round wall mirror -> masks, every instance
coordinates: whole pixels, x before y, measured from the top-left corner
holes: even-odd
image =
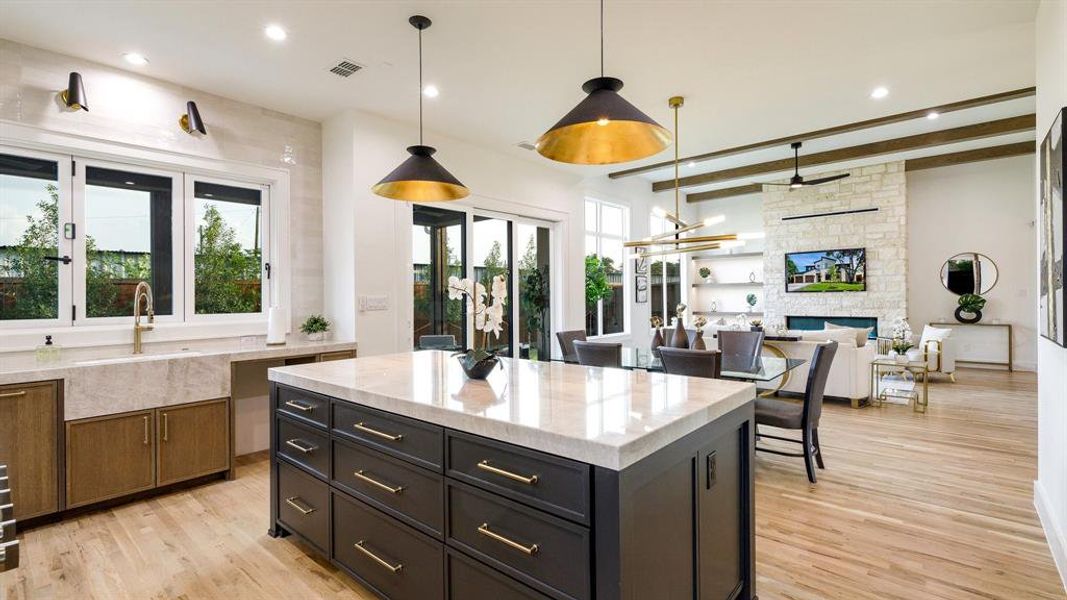
[[[963,253],[951,257],[943,264],[940,275],[943,286],[949,291],[957,295],[970,294],[986,294],[996,285],[998,278],[998,269],[993,260],[987,256],[979,253]]]

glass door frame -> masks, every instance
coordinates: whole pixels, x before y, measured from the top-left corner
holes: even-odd
[[[460,226],[460,245],[458,249],[463,277],[467,277],[468,251],[467,242],[470,236],[467,212],[460,207],[454,209],[453,207],[443,208],[439,205],[414,204],[412,218],[413,232],[415,227],[423,226],[434,227],[435,231],[430,233],[430,255],[431,269],[430,294],[431,300],[430,319],[433,330],[429,334],[441,334],[447,330],[438,331],[436,325],[447,321],[447,303],[449,302],[447,294],[447,251],[443,265],[434,265],[434,258],[441,258],[441,239],[435,240],[435,236],[443,235],[447,236],[447,229],[455,224]],[[417,207],[432,211],[438,210],[456,214],[456,222],[449,224],[439,224],[421,225],[415,222],[414,211]],[[466,348],[469,337],[468,320],[466,309],[466,299],[461,301],[460,329],[464,337],[456,340],[457,345]],[[414,335],[414,326],[415,308],[413,294],[412,299],[412,341],[411,347],[419,349],[419,338]],[[440,321],[437,316],[439,310],[444,313]],[[443,245],[447,250],[447,242]]]

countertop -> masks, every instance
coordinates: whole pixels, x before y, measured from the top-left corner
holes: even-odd
[[[269,380],[424,421],[619,471],[755,398],[754,384],[713,379],[702,379],[656,373],[504,358],[485,382],[467,379],[452,353],[428,350],[320,363],[271,368],[268,373]]]

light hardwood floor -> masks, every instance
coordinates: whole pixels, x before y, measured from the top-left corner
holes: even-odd
[[[1036,380],[1033,374],[970,370],[960,372],[958,383],[932,383],[929,414],[916,414],[903,405],[854,410],[843,404],[827,404],[820,433],[827,467],[816,486],[808,485],[801,460],[760,454],[757,461],[757,590],[762,600],[783,599],[1060,599],[1065,597],[1034,511],[1031,486],[1036,474]],[[275,540],[266,536],[268,472],[265,454],[242,460],[236,481],[220,482],[29,531],[23,536],[22,567],[0,576],[1,599],[238,598],[371,598],[358,585],[290,540]]]

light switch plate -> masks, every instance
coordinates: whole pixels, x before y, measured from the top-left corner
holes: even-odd
[[[383,311],[388,310],[388,297],[384,295],[371,295],[367,296],[359,296],[359,311]]]

